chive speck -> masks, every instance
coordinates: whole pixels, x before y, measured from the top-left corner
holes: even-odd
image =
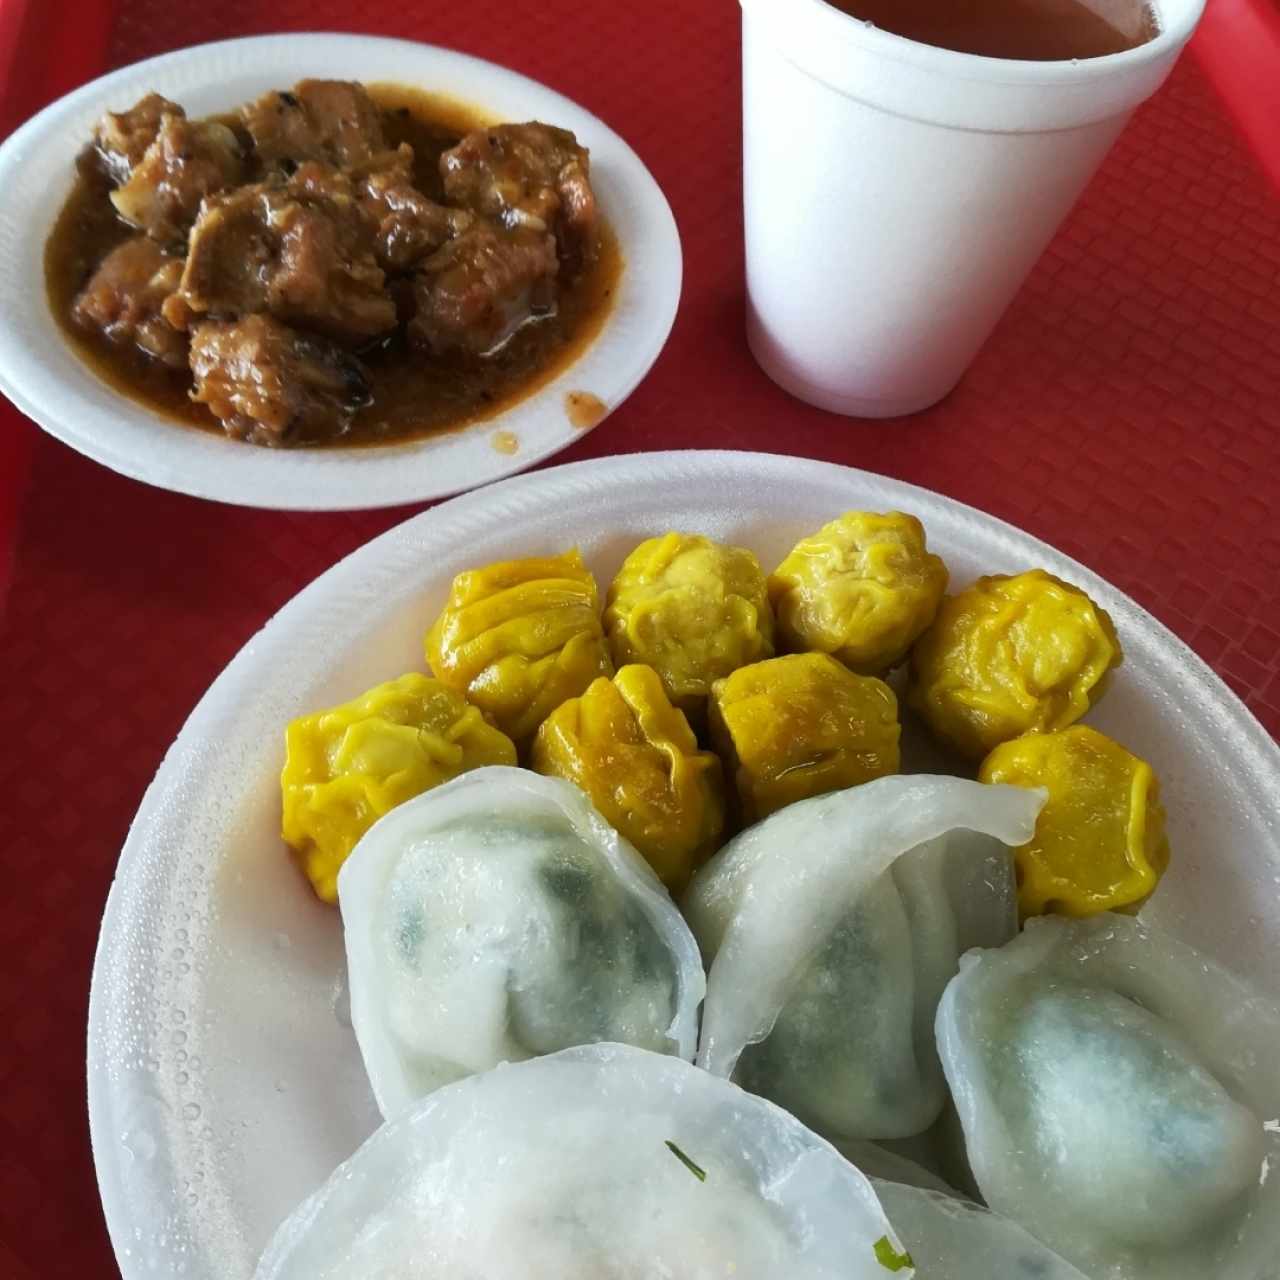
[[[914,1267],[914,1263],[909,1253],[898,1251],[887,1236],[881,1236],[873,1246],[876,1260],[889,1271],[894,1272]]]
[[[665,1145],[678,1160],[701,1182],[706,1182],[706,1171],[693,1161],[674,1141],[666,1140]]]

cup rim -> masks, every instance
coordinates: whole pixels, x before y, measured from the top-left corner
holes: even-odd
[[[784,0],[789,5],[802,4],[818,22],[830,22],[832,32],[870,54],[925,71],[956,78],[1015,85],[1033,84],[1067,86],[1109,77],[1160,59],[1189,40],[1200,20],[1207,0],[1171,0],[1182,11],[1174,14],[1175,22],[1160,25],[1157,35],[1140,45],[1115,53],[1084,59],[1039,60],[1009,59],[969,53],[926,44],[871,25],[823,0]],[[778,6],[781,0],[738,0],[742,9],[759,11]],[[1161,21],[1169,0],[1147,0]]]

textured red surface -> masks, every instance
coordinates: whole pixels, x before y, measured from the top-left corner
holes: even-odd
[[[1280,474],[1280,202],[1236,123],[1190,58],[1136,120],[961,387],[945,404],[911,421],[860,425],[791,401],[755,368],[742,340],[737,7],[731,0],[613,0],[608,4],[482,0],[463,6],[372,4],[363,12],[334,0],[128,1],[77,5],[75,26],[37,0],[0,0],[0,89],[7,125],[96,71],[189,43],[278,29],[360,29],[454,45],[541,78],[600,114],[635,145],[669,195],[685,242],[685,295],[668,350],[631,400],[564,458],[675,447],[743,447],[823,457],[922,483],[1017,523],[1076,556],[1130,592],[1218,669],[1273,734],[1280,734]],[[0,635],[0,792],[6,801],[1,865],[11,901],[0,915],[0,1150],[0,1277],[60,1279],[115,1275],[94,1186],[84,1112],[83,1043],[89,973],[99,915],[127,824],[166,746],[209,681],[270,613],[334,560],[409,514],[285,515],[205,504],[126,481],[43,437],[6,406],[0,407],[0,601],[13,565]],[[1220,85],[1233,28],[1218,20],[1206,64]]]

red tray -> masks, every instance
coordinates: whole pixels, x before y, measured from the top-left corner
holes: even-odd
[[[539,4],[399,5],[372,0],[358,29],[452,45],[536,76],[597,112],[634,144],[670,197],[684,240],[687,281],[669,348],[631,400],[562,459],[672,447],[758,448],[829,459],[921,483],[1006,518],[1068,551],[1134,595],[1219,671],[1273,734],[1280,735],[1280,458],[1280,199],[1280,13],[1270,0],[1213,0],[1199,36],[1163,91],[1137,117],[957,392],[929,413],[891,424],[850,423],[792,401],[760,374],[744,346],[740,203],[738,10],[731,0],[539,0]],[[0,769],[8,834],[2,857],[11,906],[0,913],[0,1019],[7,1045],[0,1066],[0,1276],[25,1280],[116,1275],[97,1200],[84,1115],[84,1033],[89,973],[100,912],[128,822],[167,745],[209,681],[274,610],[335,559],[409,514],[295,515],[228,508],[149,489],[77,456],[0,403]],[[82,80],[123,63],[199,41],[285,29],[350,29],[356,8],[329,0],[127,0],[62,7],[37,0],[0,0],[0,133]]]

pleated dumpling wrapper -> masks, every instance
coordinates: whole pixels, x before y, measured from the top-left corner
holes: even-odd
[[[616,1045],[597,1045],[497,1069],[441,1090],[383,1127],[278,1229],[259,1264],[255,1280],[384,1280],[403,1277],[457,1277],[464,1280],[640,1280],[669,1275],[695,1280],[885,1280],[892,1273],[905,1280],[914,1272],[866,1177],[785,1112],[677,1059]]]
[[[1095,1280],[1256,1280],[1275,1275],[1280,1246],[1280,1017],[1275,1006],[1190,947],[1128,916],[1105,914],[1086,919],[1036,918],[1012,944],[966,957],[938,1007],[938,1045],[960,1116],[974,1178],[991,1208],[1013,1219]]]
[[[539,726],[530,755],[530,763],[537,772],[570,780],[587,794],[603,817],[637,848],[672,893],[682,891],[694,871],[720,844],[726,818],[722,765],[713,752],[701,750],[684,714],[670,702],[658,674],[650,667],[634,664],[621,668],[612,680],[599,677],[582,696],[564,702]]]
[[[527,742],[545,717],[566,699],[580,695],[598,676],[611,676],[613,669],[603,631],[597,585],[576,548],[562,555],[506,561],[459,573],[453,580],[447,602],[425,636],[425,655],[434,675],[473,703],[520,746]]]
[[[752,822],[801,799],[853,786],[900,770],[900,730],[896,697],[888,685],[875,677],[857,676],[827,654],[805,653],[773,658],[741,669],[714,684],[709,707],[710,736],[726,765],[743,821]]]
[[[1046,913],[1085,916],[1111,911],[1134,913],[1152,895],[1171,860],[1159,783],[1150,765],[1092,727],[1080,724],[1056,732],[1027,734],[999,746],[979,766],[981,781],[1045,787],[1049,797],[1038,819],[1036,838],[1015,852],[1020,912],[1024,917]]]
[[[947,1094],[932,1038],[937,1002],[965,950],[978,945],[1000,945],[1016,930],[1016,902],[1010,849],[1030,838],[1044,792],[918,774],[888,777],[791,805],[734,838],[696,875],[683,904],[709,970],[698,1063],[777,1102],[831,1138],[901,1138],[925,1131],[941,1112]]]
[[[475,766],[516,763],[515,745],[455,691],[421,673],[410,673],[372,688],[349,702],[293,719],[286,729],[286,761],[281,774],[282,832],[319,899],[336,903],[338,871],[361,836],[382,816],[405,801]]]
[[[693,936],[645,859],[600,818],[580,789],[567,782],[506,766],[475,770],[394,810],[363,838],[338,877],[349,973],[352,1023],[377,1103],[386,1118],[444,1084],[489,1068],[587,1043],[615,1040],[692,1060],[705,981]]]
[[[900,512],[880,513],[849,511],[798,542],[768,579],[769,596],[775,610],[780,648],[793,652],[816,651],[830,654],[861,675],[880,675],[899,663],[934,617],[949,581],[944,561],[927,550],[924,528],[917,518]]]
[[[913,646],[907,700],[939,740],[961,754],[978,761],[1002,743],[1028,733],[1060,730],[1074,723],[1094,706],[1108,687],[1110,674],[1124,659],[1112,618],[1081,589],[1039,569],[1014,575],[988,575],[943,601],[931,626]]]
[[[673,703],[699,720],[714,681],[745,665],[773,656],[773,622],[763,570],[752,551],[714,541],[702,535],[673,532],[644,541],[627,556],[609,587],[604,620],[615,664],[646,664],[656,669]]]

